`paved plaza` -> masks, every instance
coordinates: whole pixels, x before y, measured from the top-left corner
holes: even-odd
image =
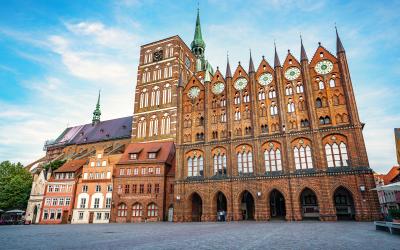
[[[193,249],[325,249],[400,249],[400,236],[381,231],[376,231],[373,224],[369,222],[320,222],[306,221],[304,222],[243,222],[221,223],[165,223],[81,225],[40,225],[18,226],[0,226],[0,249],[6,249]]]

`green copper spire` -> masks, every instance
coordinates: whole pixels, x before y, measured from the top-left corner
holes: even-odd
[[[100,122],[101,111],[100,110],[100,89],[99,91],[98,98],[95,110],[94,109],[92,123],[93,125],[99,122]]]
[[[205,43],[202,37],[201,27],[200,22],[199,9],[198,7],[197,12],[196,26],[195,29],[194,40],[192,41],[191,46],[192,51],[196,56],[198,58],[204,58]]]

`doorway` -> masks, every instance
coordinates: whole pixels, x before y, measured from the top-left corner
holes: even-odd
[[[315,194],[311,189],[307,188],[305,188],[302,192],[300,198],[302,215],[303,219],[319,219],[319,211],[318,202],[317,198]]]
[[[94,213],[95,212],[90,212],[89,215],[89,224],[93,223]]]
[[[216,205],[217,221],[226,221],[227,211],[227,200],[225,196],[222,192],[218,192],[216,196]]]
[[[242,194],[241,203],[241,208],[242,216],[242,220],[254,220],[255,207],[254,203],[254,199],[251,193],[247,191],[246,191]]]
[[[336,212],[337,220],[354,220],[355,218],[355,214],[354,201],[352,196],[349,190],[343,187],[338,187],[334,193],[334,201]]]
[[[35,205],[33,213],[33,217],[31,222],[32,224],[36,224],[37,214],[39,210],[37,205]]]
[[[168,220],[169,222],[173,222],[173,205],[170,205],[169,209],[168,207]]]
[[[192,208],[192,221],[195,222],[199,222],[201,221],[202,211],[202,200],[200,196],[196,193],[195,192],[192,196],[191,202]]]
[[[285,219],[286,214],[285,201],[284,197],[283,197],[282,193],[275,189],[271,192],[270,197],[270,210],[271,218],[281,219]]]

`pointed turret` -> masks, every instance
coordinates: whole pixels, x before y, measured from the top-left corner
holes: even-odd
[[[227,54],[227,62],[226,73],[225,78],[232,78],[232,77],[229,61],[229,57]]]
[[[100,89],[99,91],[98,98],[95,110],[94,109],[92,123],[93,125],[99,123],[100,121],[101,112],[100,107]]]
[[[279,58],[277,53],[276,44],[274,43],[275,50],[274,63],[274,68],[279,67],[281,66]]]
[[[254,64],[252,58],[251,49],[250,52],[250,56],[249,69],[249,73],[251,73],[255,72]]]
[[[200,22],[199,9],[197,9],[197,14],[196,25],[195,29],[194,38],[191,44],[191,49],[197,58],[204,58],[205,44],[205,43],[202,37],[201,27]]]
[[[336,34],[337,42],[336,40],[337,49],[337,53],[344,52],[345,52],[345,50],[342,43],[340,38],[338,34],[337,28],[335,25]]]
[[[301,61],[306,60],[307,62],[308,58],[306,52],[303,45],[302,37],[300,35],[301,43]]]

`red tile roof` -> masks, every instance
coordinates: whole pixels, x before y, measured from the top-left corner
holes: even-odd
[[[175,157],[175,146],[173,142],[150,142],[148,143],[132,143],[128,145],[118,164],[146,163],[149,162],[149,163],[160,162],[164,162],[171,165]],[[148,159],[148,153],[154,153],[157,152],[156,159]],[[137,152],[138,156],[136,160],[131,160],[129,154]]]
[[[75,172],[81,168],[81,167],[87,163],[87,159],[81,159],[77,160],[71,160],[63,164],[61,167],[54,171],[55,173],[60,172]]]
[[[393,166],[389,172],[383,177],[384,179],[385,184],[390,184],[394,178],[395,179],[399,174],[400,176],[400,166]]]

